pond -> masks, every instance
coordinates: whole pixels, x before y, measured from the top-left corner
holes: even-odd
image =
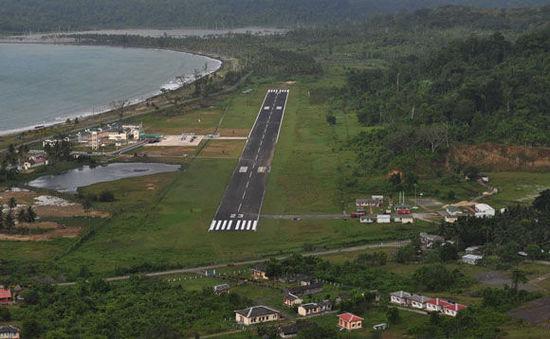
[[[40,177],[28,183],[28,185],[37,188],[43,188],[56,190],[60,192],[70,192],[75,193],[78,188],[87,186],[98,183],[113,181],[126,178],[178,171],[182,167],[179,165],[175,165],[159,163],[112,163],[107,165],[94,167],[85,166],[56,175],[49,175]]]

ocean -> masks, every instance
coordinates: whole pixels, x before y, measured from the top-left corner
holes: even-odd
[[[140,101],[159,92],[162,87],[173,88],[177,76],[185,76],[191,80],[195,72],[212,72],[220,66],[220,62],[210,58],[186,53],[164,50],[89,46],[76,46],[41,44],[0,44],[0,134],[64,121],[69,118],[102,112],[110,108],[113,102],[124,100]]]

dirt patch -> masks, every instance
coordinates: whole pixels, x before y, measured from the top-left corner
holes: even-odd
[[[488,272],[482,272],[478,273],[475,277],[478,282],[488,285],[492,286],[503,287],[506,285],[511,286],[512,284],[512,280],[509,275],[504,272],[498,271],[490,271]],[[518,288],[529,291],[535,291],[539,289],[538,287],[530,284],[519,284]]]
[[[33,204],[36,193],[31,191],[5,191],[0,193],[0,204],[6,204],[11,198],[15,198],[18,204],[24,204],[26,205]]]
[[[92,217],[105,218],[110,216],[109,212],[97,210],[90,210],[86,211],[81,205],[76,205],[62,207],[52,206],[37,206],[33,207],[35,211],[39,216],[46,217]]]
[[[246,141],[244,140],[211,140],[208,144],[202,151],[200,155],[202,157],[222,157],[235,158],[239,156]]]
[[[71,227],[73,228],[64,228],[52,230],[51,232],[41,233],[43,234],[22,235],[0,234],[0,240],[17,241],[46,241],[58,238],[75,238],[80,234],[81,228]]]
[[[550,330],[550,297],[544,297],[539,299],[534,300],[520,307],[510,311],[508,314],[512,317],[526,321],[532,324],[542,326]]]
[[[27,223],[18,223],[17,226],[18,228],[37,229],[47,229],[45,230],[51,229],[55,229],[62,228],[62,225],[59,224],[55,222],[45,221],[41,222]]]
[[[464,166],[474,166],[484,170],[495,171],[534,170],[532,171],[546,170],[550,169],[550,148],[542,147],[507,146],[491,144],[481,144],[479,145],[461,145],[453,147],[449,155],[449,160]]]

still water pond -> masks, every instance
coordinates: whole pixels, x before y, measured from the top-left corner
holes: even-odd
[[[86,166],[68,171],[61,174],[42,176],[28,183],[31,187],[44,188],[56,190],[60,192],[76,192],[79,187],[83,187],[98,183],[113,181],[125,178],[135,177],[168,172],[174,172],[180,169],[181,165],[174,165],[158,163],[114,163],[106,165],[94,167]]]

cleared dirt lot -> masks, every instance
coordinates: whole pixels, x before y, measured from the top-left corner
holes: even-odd
[[[542,326],[550,330],[550,297],[544,297],[539,299],[534,300],[524,305],[509,312],[509,315],[515,318],[524,320],[532,324]]]

